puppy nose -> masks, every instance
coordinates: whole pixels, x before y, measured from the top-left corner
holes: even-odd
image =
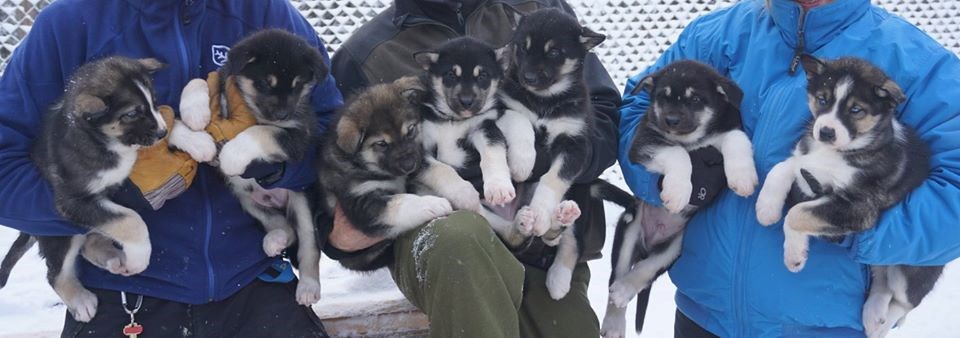
[[[399,168],[404,174],[408,174],[416,170],[417,161],[414,158],[410,157],[404,157],[399,163]]]
[[[473,103],[475,99],[475,95],[471,93],[472,94],[459,94],[458,98],[461,104],[465,107],[470,107]]]
[[[281,110],[281,111],[277,111],[275,115],[277,119],[285,119],[290,115],[288,110]]]
[[[531,83],[536,83],[538,79],[538,75],[534,72],[533,72],[528,71],[523,73],[523,78],[526,82]]]
[[[165,129],[161,129],[157,131],[155,135],[157,139],[161,139],[165,137],[167,134],[167,130]]]
[[[824,127],[819,130],[821,131],[820,132],[819,137],[820,141],[829,143],[834,141],[836,138],[836,131],[832,128],[828,127]]]
[[[673,127],[678,126],[681,120],[680,116],[675,116],[669,115],[665,117],[665,121],[668,126]]]

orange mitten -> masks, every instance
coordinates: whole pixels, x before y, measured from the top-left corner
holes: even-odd
[[[214,139],[217,144],[221,145],[225,143],[247,128],[256,124],[256,118],[247,106],[237,85],[234,77],[229,77],[225,80],[226,102],[227,106],[225,111],[230,113],[225,119],[222,115],[221,96],[219,78],[219,73],[215,72],[208,73],[207,83],[209,90],[211,118],[209,123],[205,129]]]
[[[185,152],[171,149],[169,145],[169,132],[167,136],[151,147],[141,148],[138,153],[138,157],[133,167],[129,178],[139,189],[143,196],[149,203],[154,210],[159,209],[166,200],[176,197],[187,189],[196,175],[198,164],[190,155]],[[159,106],[158,110],[170,129],[174,124],[174,110],[168,106]]]

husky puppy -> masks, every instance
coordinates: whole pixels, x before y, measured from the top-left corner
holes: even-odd
[[[454,170],[462,170],[479,165],[483,180],[483,197],[489,205],[502,205],[512,201],[517,196],[510,176],[520,181],[525,180],[529,175],[535,160],[533,128],[522,117],[518,122],[527,124],[527,134],[507,137],[503,131],[524,130],[511,125],[520,116],[512,112],[506,117],[496,95],[504,77],[503,72],[509,61],[504,49],[498,50],[475,38],[461,37],[443,44],[434,50],[415,53],[414,58],[426,71],[420,78],[427,90],[422,102],[423,134],[422,138],[428,159],[427,164],[420,176],[420,180],[440,195],[446,197],[457,209],[479,210],[480,205],[476,190],[469,183],[458,176],[448,174]],[[508,141],[519,139],[523,144],[508,146]],[[508,154],[513,161],[513,166],[508,165]],[[452,168],[441,168],[445,164]]]
[[[540,177],[528,205],[521,208],[516,214],[515,225],[522,235],[544,236],[546,243],[559,246],[556,258],[548,271],[547,285],[553,299],[561,299],[568,291],[573,269],[579,257],[579,250],[572,224],[580,215],[580,209],[575,202],[563,202],[564,197],[575,179],[584,169],[583,159],[591,147],[588,132],[591,128],[591,111],[590,100],[583,76],[583,62],[592,48],[604,41],[605,36],[581,26],[574,17],[556,9],[544,9],[531,13],[521,19],[507,48],[512,56],[507,80],[501,92],[501,99],[507,109],[527,119],[535,132],[536,141],[548,152],[547,156],[551,161],[548,171]]]
[[[97,297],[81,285],[77,277],[76,262],[82,248],[92,255],[114,256],[109,262],[91,261],[114,273],[129,276],[142,272],[149,264],[151,249],[147,226],[136,212],[109,200],[109,194],[120,186],[130,173],[140,148],[151,146],[167,134],[167,124],[156,109],[151,74],[164,66],[155,59],[131,59],[123,57],[109,57],[82,65],[70,79],[63,98],[52,106],[44,118],[42,131],[31,151],[31,157],[44,177],[53,188],[56,210],[67,220],[88,230],[89,234],[63,237],[34,236],[48,268],[47,279],[77,321],[87,322],[96,314]],[[0,268],[5,279],[16,260],[34,242],[22,233]],[[113,247],[115,241],[120,248]]]
[[[784,220],[784,263],[792,273],[802,270],[808,257],[808,236],[843,236],[872,228],[884,211],[903,199],[929,176],[929,150],[912,129],[895,120],[896,107],[906,99],[900,87],[881,70],[863,59],[847,58],[828,61],[805,55],[800,59],[808,80],[808,104],[813,116],[809,129],[794,148],[792,156],[775,166],[768,175],[759,195],[756,207],[758,222],[769,226],[780,220],[783,207],[787,198],[800,202],[789,209]],[[942,266],[915,267],[895,265],[891,266],[872,266],[872,284],[863,311],[863,322],[869,337],[883,337],[915,307],[932,288],[942,271]]]
[[[425,94],[421,82],[416,77],[403,77],[391,83],[375,85],[355,95],[342,110],[331,131],[327,133],[319,161],[319,185],[323,195],[323,206],[331,216],[338,205],[349,221],[361,231],[371,237],[382,237],[388,239],[367,250],[367,254],[340,261],[346,268],[361,271],[371,271],[385,266],[392,260],[391,239],[426,222],[453,212],[452,204],[445,198],[407,193],[425,160],[421,138],[421,122],[420,103]]]
[[[641,332],[652,282],[669,268],[678,257],[683,234],[682,230],[689,218],[685,214],[672,214],[664,208],[653,206],[635,198],[629,193],[603,180],[596,180],[591,186],[591,196],[612,202],[624,208],[616,227],[611,259],[612,271],[609,281],[609,285],[629,283],[628,278],[638,278],[640,283],[647,286],[642,288],[630,287],[617,287],[617,295],[612,290],[601,328],[601,335],[608,338],[615,337],[625,337],[626,329],[626,304],[640,289],[636,314],[636,331]]]
[[[276,28],[255,33],[239,41],[229,52],[227,64],[219,70],[221,101],[221,116],[227,118],[226,86],[235,84],[256,120],[256,124],[239,133],[235,138],[223,144],[217,159],[221,170],[245,211],[258,220],[268,230],[263,242],[263,249],[268,256],[277,256],[297,239],[300,276],[296,293],[298,303],[309,306],[320,298],[319,269],[319,248],[316,242],[315,229],[309,203],[304,193],[282,189],[265,190],[253,179],[247,179],[240,176],[250,163],[259,160],[278,162],[302,159],[315,139],[316,118],[310,106],[310,95],[314,86],[328,76],[328,70],[321,54],[306,41],[291,33]],[[181,101],[197,103],[180,106],[184,123],[198,124],[190,128],[202,130],[209,120],[208,89],[204,79],[195,79],[185,87]]]

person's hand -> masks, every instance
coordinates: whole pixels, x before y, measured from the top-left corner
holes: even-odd
[[[705,206],[711,203],[721,191],[727,187],[727,183],[723,165],[723,156],[714,146],[710,146],[689,152],[691,160],[692,168],[691,182],[693,187],[689,203],[694,206],[701,207]],[[662,176],[659,184],[662,190]]]
[[[219,86],[218,72],[212,72],[208,75],[207,84],[210,95],[209,102],[211,115],[210,120],[205,129],[214,139],[217,144],[221,145],[234,138],[243,131],[257,123],[256,118],[249,109],[245,100],[243,99],[242,94],[237,86],[234,78],[228,78],[225,82],[225,94],[227,107],[225,107],[228,115],[225,119],[221,114],[221,104]]]
[[[187,189],[196,175],[198,164],[190,155],[183,151],[170,149],[168,136],[150,147],[142,148],[138,151],[138,156],[127,181],[118,189],[111,194],[111,199],[122,205],[136,209],[147,206],[156,211],[168,200],[177,196]],[[169,126],[173,126],[174,114],[172,109],[168,106],[159,106],[158,110]]]
[[[368,236],[359,230],[349,221],[338,203],[335,208],[333,226],[328,238],[329,243],[334,247],[344,252],[354,252],[368,248],[382,241],[384,238],[381,237],[377,238]]]

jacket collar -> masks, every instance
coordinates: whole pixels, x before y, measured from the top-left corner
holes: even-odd
[[[206,6],[207,0],[126,0],[130,5],[140,11],[143,16],[154,18],[172,18],[178,14],[182,17],[194,17]]]
[[[805,15],[800,5],[792,0],[772,0],[771,17],[778,28],[784,41],[791,47],[796,48],[802,43],[803,51],[809,53],[821,47],[866,13],[870,7],[870,0],[836,0],[831,3],[809,9]]]
[[[406,25],[426,22],[435,23],[438,21],[430,18],[427,14],[422,12],[417,2],[422,1],[437,4],[448,4],[452,7],[463,2],[459,0],[395,0],[392,7],[393,13],[393,23],[399,27]],[[502,3],[513,6],[525,2],[529,2],[529,0],[476,0],[477,5],[475,6],[473,11],[493,3]],[[473,12],[465,12],[462,16],[467,17]],[[539,2],[539,0],[534,1]]]

